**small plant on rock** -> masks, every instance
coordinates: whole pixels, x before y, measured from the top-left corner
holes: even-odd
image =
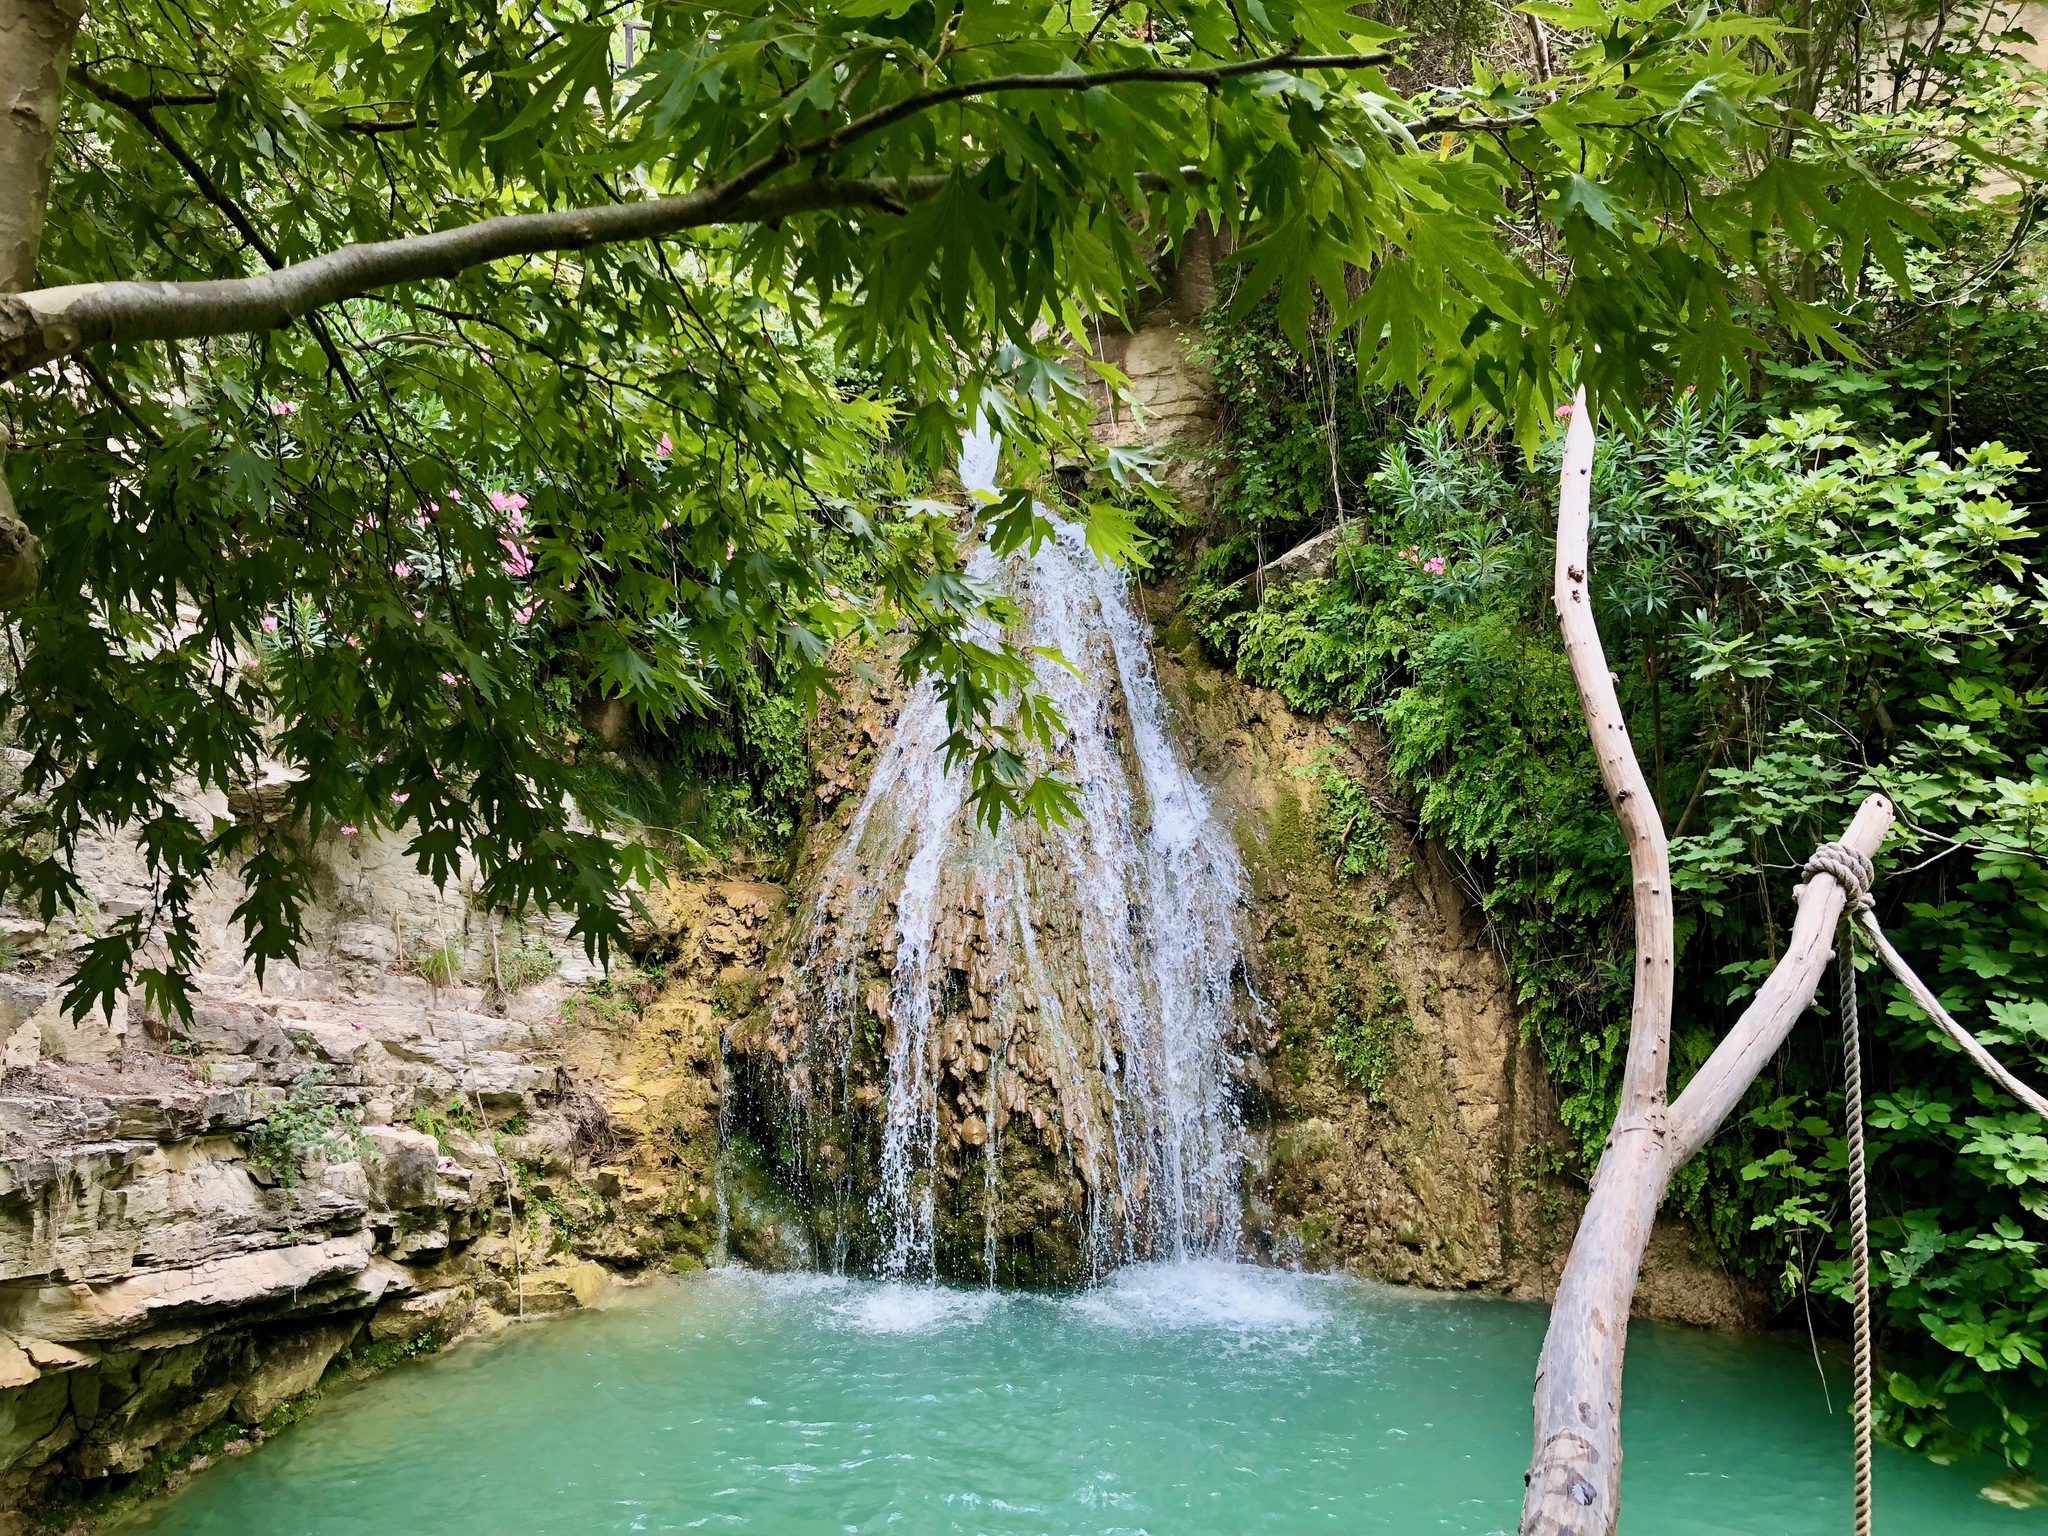
[[[518,991],[544,980],[558,972],[560,961],[545,943],[523,943],[503,956],[502,964],[503,974],[501,984],[506,991]]]
[[[474,1111],[466,1101],[458,1097],[452,1099],[444,1106],[424,1106],[413,1111],[411,1121],[415,1129],[433,1136],[443,1154],[449,1153],[448,1134],[451,1129],[475,1136],[478,1130],[478,1122]]]
[[[334,1103],[323,1094],[326,1072],[316,1066],[299,1075],[288,1095],[265,1116],[242,1133],[241,1139],[249,1165],[268,1174],[280,1186],[289,1189],[299,1184],[308,1160],[343,1160],[360,1154],[365,1146],[360,1111],[353,1106]]]
[[[414,966],[418,974],[436,990],[449,986],[463,975],[463,954],[452,938],[444,938],[440,944],[424,951],[415,958]]]

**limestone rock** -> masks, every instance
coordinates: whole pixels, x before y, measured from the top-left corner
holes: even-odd
[[[248,1374],[233,1403],[233,1415],[244,1424],[258,1424],[283,1403],[315,1387],[329,1365],[360,1329],[360,1319],[351,1318],[344,1321],[318,1325],[260,1341],[254,1347]]]
[[[28,1352],[18,1342],[0,1335],[0,1391],[25,1386],[36,1380],[41,1373],[39,1367]]]
[[[468,1303],[463,1292],[453,1286],[388,1299],[381,1305],[370,1323],[370,1334],[374,1341],[408,1344],[439,1325],[447,1333],[453,1333],[463,1319]]]
[[[392,1125],[369,1126],[364,1133],[374,1149],[367,1166],[369,1184],[376,1208],[389,1211],[407,1211],[435,1205],[438,1199],[440,1147],[433,1135]]]
[[[0,1293],[0,1317],[13,1333],[60,1341],[113,1338],[173,1319],[252,1308],[263,1303],[296,1297],[325,1281],[355,1275],[368,1267],[371,1239],[360,1233],[321,1242],[268,1250],[199,1264],[189,1269],[140,1274],[103,1285],[16,1287]]]

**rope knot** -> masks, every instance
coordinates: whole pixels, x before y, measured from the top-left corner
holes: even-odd
[[[1869,912],[1875,908],[1870,889],[1876,877],[1872,860],[1861,852],[1840,842],[1829,842],[1818,847],[1803,867],[1803,875],[1827,874],[1844,889],[1846,909],[1853,912]]]

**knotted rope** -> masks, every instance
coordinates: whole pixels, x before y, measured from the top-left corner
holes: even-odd
[[[1889,942],[1877,921],[1870,891],[1875,875],[1871,858],[1839,842],[1821,845],[1805,865],[1805,876],[1828,875],[1838,883],[1845,897],[1838,953],[1843,1031],[1854,1302],[1854,1385],[1856,1512],[1856,1536],[1869,1536],[1871,1529],[1871,1446],[1872,1372],[1866,1169],[1861,1055],[1853,960],[1853,936],[1858,931],[1923,1011],[1981,1070],[2026,1107],[2048,1120],[2048,1099],[2019,1081],[1973,1035],[1959,1024]]]
[[[1874,903],[1869,892],[1875,869],[1870,858],[1838,842],[1819,847],[1804,867],[1807,877],[1824,873],[1836,879],[1845,896],[1837,951],[1843,1036],[1853,1289],[1853,1390],[1855,1529],[1857,1536],[1870,1536],[1872,1525],[1872,1332],[1869,1287],[1869,1252],[1862,1071],[1853,950],[1855,918],[1874,922]]]

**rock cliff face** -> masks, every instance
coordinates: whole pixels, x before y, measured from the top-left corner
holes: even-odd
[[[673,973],[664,989],[627,965],[605,980],[557,932],[499,922],[415,874],[395,847],[337,835],[324,851],[324,884],[304,955],[257,987],[226,924],[236,893],[215,892],[197,1004],[189,1025],[150,1018],[136,1000],[75,1027],[55,1007],[71,935],[12,920],[17,961],[0,978],[7,1058],[0,1099],[0,1512],[172,1477],[194,1444],[247,1445],[333,1372],[369,1369],[482,1327],[594,1302],[621,1272],[698,1262],[714,1240],[719,986],[755,969],[781,893],[751,881],[701,881],[657,893],[644,937]],[[131,850],[111,840],[92,859],[87,886],[102,913],[145,898]]]

